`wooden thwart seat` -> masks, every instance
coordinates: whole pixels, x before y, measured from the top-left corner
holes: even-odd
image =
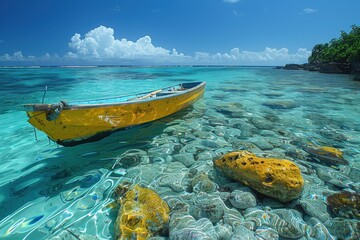
[[[139,100],[145,99],[157,94],[158,93],[159,93],[163,90],[161,89],[159,90],[157,90],[143,96],[129,99],[126,101],[130,101]]]
[[[155,91],[154,91],[148,94],[138,98],[138,100],[140,100],[151,97],[151,96],[155,95],[163,90],[157,90]]]

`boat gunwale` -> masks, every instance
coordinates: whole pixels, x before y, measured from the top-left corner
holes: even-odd
[[[169,92],[170,94],[153,98],[149,97],[144,99],[141,99],[137,100],[136,98],[133,100],[127,100],[118,102],[110,103],[85,104],[71,104],[71,101],[69,105],[63,107],[63,110],[74,110],[92,108],[97,108],[106,107],[117,106],[135,104],[154,101],[183,95],[187,93],[192,92],[206,85],[205,81],[198,82],[192,82],[190,83],[196,83],[198,84],[193,87],[185,90],[174,92]],[[44,105],[42,104],[26,104],[23,106],[28,107],[33,107],[37,105]],[[109,98],[97,99],[93,99],[87,101],[95,101],[99,100],[111,99],[112,97]],[[43,112],[45,111],[25,110],[28,112]],[[173,87],[174,86],[166,87],[158,90],[164,90],[168,88]],[[141,94],[151,93],[152,91],[144,93]],[[180,85],[185,83],[181,83],[175,86]],[[138,94],[134,94],[133,96],[140,95]],[[47,105],[51,105],[53,104],[49,104]]]

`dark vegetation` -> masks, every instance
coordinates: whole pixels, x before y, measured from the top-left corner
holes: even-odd
[[[360,26],[353,25],[349,34],[341,30],[341,37],[332,39],[330,42],[323,44],[316,44],[312,50],[312,53],[308,60],[309,64],[319,64],[332,62],[345,63],[360,62]]]
[[[352,25],[349,33],[342,31],[339,38],[335,38],[327,43],[321,44],[317,44],[313,47],[311,55],[308,59],[308,63],[302,64],[286,64],[282,69],[295,70],[300,70],[319,71],[325,73],[342,73],[353,74],[355,80],[360,79],[360,26]]]

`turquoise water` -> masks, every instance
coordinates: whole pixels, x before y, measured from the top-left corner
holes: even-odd
[[[271,156],[285,158],[301,163],[306,160],[293,155],[295,150],[305,155],[298,142],[309,142],[316,145],[336,147],[342,151],[349,164],[333,169],[340,173],[348,173],[360,168],[360,82],[353,81],[346,75],[329,75],[313,72],[276,70],[266,67],[177,67],[147,68],[103,67],[99,68],[0,68],[0,127],[0,165],[0,239],[47,239],[70,227],[102,239],[111,239],[114,235],[113,224],[116,218],[116,210],[104,207],[113,201],[112,189],[125,180],[146,185],[157,191],[165,199],[182,194],[191,194],[191,190],[183,186],[174,190],[173,186],[161,185],[158,180],[174,160],[172,156],[181,153],[192,153],[198,166],[209,164],[223,153],[245,148],[261,156]],[[98,142],[68,148],[60,147],[49,141],[45,135],[37,130],[37,141],[32,126],[27,123],[26,113],[20,110],[22,104],[40,102],[47,85],[46,102],[56,103],[62,100],[74,100],[115,96],[149,91],[183,82],[206,81],[207,85],[205,97],[188,109],[161,120],[112,135]],[[141,160],[114,165],[128,150],[140,152]],[[323,182],[331,191],[340,191],[346,188]],[[145,169],[162,169],[163,171],[148,173]],[[214,168],[204,167],[210,176]],[[355,176],[349,180],[359,187]]]

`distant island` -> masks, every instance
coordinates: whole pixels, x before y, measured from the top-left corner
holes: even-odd
[[[324,73],[339,73],[354,74],[360,77],[360,26],[352,25],[350,33],[347,33],[341,30],[341,37],[332,39],[330,42],[323,44],[318,44],[313,47],[311,55],[308,59],[308,63],[300,64],[287,64],[283,67],[277,67],[278,69],[297,70],[301,70],[318,71]]]

